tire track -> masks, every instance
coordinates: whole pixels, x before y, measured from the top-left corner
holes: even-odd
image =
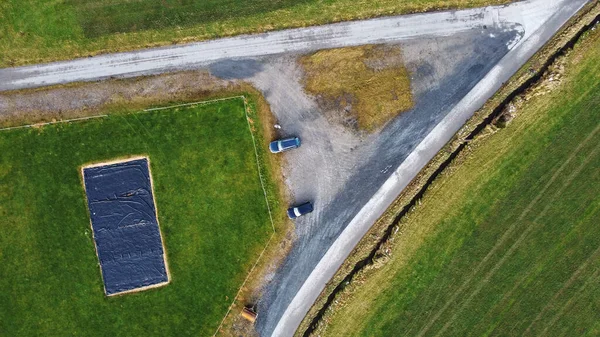
[[[526,329],[524,333],[526,335],[530,332],[535,323],[549,310],[555,300],[563,294],[566,289],[570,287],[573,283],[588,266],[591,262],[597,258],[597,256],[600,252],[600,245],[578,268],[561,288],[548,302],[544,308],[539,312]]]
[[[453,294],[450,298],[438,312],[434,316],[421,330],[416,336],[422,337],[457,298],[460,294],[464,292],[474,278],[483,268],[487,262],[508,239],[515,230],[519,224],[538,202],[549,188],[558,178],[579,152],[600,130],[600,123],[576,148],[562,165],[556,171],[536,196],[527,206],[512,225],[507,230],[488,253],[480,262],[470,275]],[[533,226],[525,230],[517,242],[520,242]],[[584,163],[587,163],[592,157],[591,153]],[[596,148],[593,153],[597,152],[598,148]],[[562,190],[566,184],[559,190]],[[582,169],[581,165],[578,169]],[[573,172],[570,176],[572,178]]]
[[[578,290],[561,309],[546,326],[544,330],[541,332],[540,337],[546,335],[550,328],[563,316],[565,312],[574,302],[582,297],[585,290],[593,281],[597,281],[600,274],[600,269],[597,269],[585,282]]]
[[[539,274],[542,270],[530,268],[527,273],[516,282],[509,292],[505,293],[500,301],[497,302],[493,307],[489,309],[485,316],[484,320],[488,318],[492,315],[492,311],[509,300],[517,289],[519,287],[523,284],[523,282],[533,275]],[[552,257],[547,257],[542,260],[545,267],[552,259]],[[600,245],[596,251],[592,253],[588,260],[593,256],[600,252]],[[494,334],[494,332],[500,325],[498,324],[489,334],[490,336]],[[513,327],[512,331],[516,327]],[[527,330],[526,332],[523,334],[527,334]]]
[[[491,308],[489,309],[484,318],[480,324],[486,319],[490,317],[492,312],[501,304],[503,304],[512,297],[513,293],[522,285],[524,281],[532,275],[532,274],[537,270],[532,268],[520,279],[516,282],[509,292],[505,293],[501,300],[495,305]],[[489,334],[489,336],[493,335],[494,331],[501,325],[497,324],[494,328]],[[480,326],[476,326],[476,328],[478,327]]]
[[[509,249],[505,254],[487,274],[481,282],[479,282],[478,286],[465,301],[461,304],[459,308],[435,336],[439,336],[446,331],[458,316],[460,312],[464,309],[489,281],[515,251],[520,247],[522,242],[526,239],[529,233],[540,226],[539,220],[548,212],[553,205],[550,201],[533,221],[532,225],[526,228],[522,233],[517,240]],[[594,157],[599,152],[600,148],[596,148],[585,160],[578,168],[569,175],[567,180],[552,197],[551,201],[555,200],[558,197],[569,187],[572,182]]]

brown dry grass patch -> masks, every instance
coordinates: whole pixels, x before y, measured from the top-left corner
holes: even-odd
[[[403,63],[401,51],[398,46],[381,46],[367,45],[365,46],[351,47],[323,50],[301,58],[300,62],[306,73],[304,82],[306,91],[317,97],[320,104],[327,110],[335,110],[349,115],[353,125],[362,130],[371,131],[380,127],[400,113],[410,109],[413,105],[409,74]]]

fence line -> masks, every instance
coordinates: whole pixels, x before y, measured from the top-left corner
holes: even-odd
[[[180,107],[195,105],[206,104],[221,101],[236,99],[242,98],[242,99],[246,98],[242,95],[238,96],[235,96],[223,98],[201,101],[180,104],[162,107],[144,109],[143,112],[148,112],[162,110]]]
[[[231,98],[242,98],[244,105],[245,116],[252,139],[254,147],[258,170],[260,182],[262,187],[273,231],[269,239],[265,245],[261,253],[248,273],[241,286],[240,286],[227,311],[215,332],[212,337],[214,337],[218,334],[226,319],[229,315],[239,295],[255,269],[271,242],[276,233],[276,231],[269,202],[268,200],[266,188],[263,180],[257,146],[252,127],[249,120],[247,102],[245,96],[239,96]]]
[[[87,120],[91,119],[102,118],[109,116],[107,115],[95,115],[97,116],[92,116],[76,118],[71,119],[61,120],[49,122],[40,123],[32,124],[17,126],[2,128],[0,128],[0,131],[4,131],[25,128],[38,127],[62,123],[67,123]]]
[[[105,114],[101,115],[82,117],[62,120],[24,125],[10,127],[0,128],[0,131],[14,130],[15,129],[37,127],[62,123],[67,123],[87,120],[92,119],[108,117],[110,115]],[[133,113],[138,113],[149,112],[168,109],[179,107],[188,106],[194,105],[207,104],[215,102],[236,99],[242,99],[246,98],[242,95],[236,96],[194,102],[174,105],[170,106],[146,109]]]

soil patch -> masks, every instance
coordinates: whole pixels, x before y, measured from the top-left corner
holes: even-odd
[[[230,81],[216,79],[204,71],[189,71],[157,76],[152,76],[129,79],[106,81],[91,83],[77,83],[66,85],[0,93],[0,126],[12,126],[35,122],[45,122],[99,114],[108,110],[114,111],[146,108],[153,105],[167,105],[173,102],[178,102],[227,96],[231,96],[225,89],[239,89],[239,85],[235,85]]]

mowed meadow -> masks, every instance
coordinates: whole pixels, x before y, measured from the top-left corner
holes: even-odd
[[[205,0],[198,1],[178,0],[64,0],[58,1],[36,0],[2,0],[0,4],[0,67],[5,67],[87,56],[99,53],[121,51],[208,39],[239,34],[255,33],[273,30],[388,15],[428,11],[438,9],[472,7],[507,3],[511,0],[382,0],[378,1],[362,0]]]
[[[600,186],[600,47],[600,31],[592,32],[563,59],[564,74],[536,90],[543,95],[532,97],[517,108],[516,117],[507,127],[472,142],[466,153],[427,192],[420,205],[403,220],[399,232],[393,240],[390,260],[380,268],[366,272],[349,290],[318,332],[323,336],[600,336]]]
[[[218,102],[140,113],[119,111],[102,118],[30,128],[0,131],[0,296],[0,336],[208,336],[214,333],[232,301],[273,231],[261,182],[252,138],[241,97]],[[164,287],[106,298],[94,244],[80,169],[82,165],[113,160],[131,156],[147,156],[150,162],[158,217],[172,281]],[[270,181],[268,168],[262,167],[272,211],[279,212],[278,197]],[[257,121],[252,129],[260,145],[262,138],[257,117],[250,111],[251,117]],[[266,148],[259,147],[258,151],[263,163]]]

